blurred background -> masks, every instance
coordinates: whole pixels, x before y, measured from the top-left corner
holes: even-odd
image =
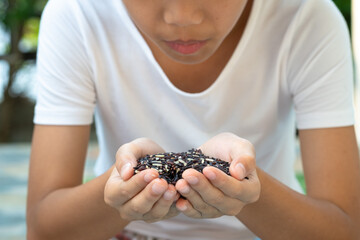
[[[42,12],[47,0],[0,0],[0,239],[25,239],[25,205],[28,164],[33,123],[34,106],[36,98],[35,75],[35,68],[39,24]],[[85,178],[92,178],[91,169],[97,154],[97,148],[95,134],[92,134],[92,141],[89,146],[88,157],[86,168]],[[344,16],[351,33],[351,15],[352,11],[351,0],[333,0]],[[299,179],[303,184],[303,179],[301,171],[301,163],[294,167]],[[353,0],[353,6],[358,0]]]

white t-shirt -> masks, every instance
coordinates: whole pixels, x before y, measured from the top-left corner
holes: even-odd
[[[349,35],[344,21],[331,0],[255,0],[248,23],[242,38],[229,61],[216,81],[205,91],[192,94],[177,89],[169,80],[155,59],[150,49],[127,14],[121,0],[50,0],[42,17],[38,54],[38,96],[34,120],[35,124],[75,125],[90,124],[95,117],[100,153],[95,170],[97,175],[103,173],[114,163],[116,150],[123,144],[139,137],[148,137],[156,141],[167,151],[184,151],[200,145],[213,136],[221,132],[232,132],[251,141],[255,146],[258,166],[291,188],[301,191],[293,170],[295,155],[295,129],[323,128],[354,125],[352,98],[353,76]],[[180,215],[172,219],[150,224],[139,221],[131,223],[127,228],[149,235],[171,239],[250,239],[255,236],[234,217],[226,216],[215,219],[196,220]]]

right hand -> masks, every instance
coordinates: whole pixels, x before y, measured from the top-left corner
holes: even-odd
[[[164,179],[160,179],[157,171],[153,169],[148,169],[140,172],[134,175],[134,171],[133,167],[137,165],[137,159],[143,157],[148,154],[153,154],[165,152],[158,144],[146,138],[139,138],[129,143],[122,145],[116,153],[116,162],[112,172],[105,186],[104,197],[105,202],[112,207],[117,209],[122,219],[129,221],[138,220],[143,220],[147,222],[155,222],[175,216],[179,213],[175,206],[175,201],[180,197],[173,185],[167,183]]]

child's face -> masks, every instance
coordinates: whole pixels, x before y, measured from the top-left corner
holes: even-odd
[[[124,3],[133,21],[146,40],[154,46],[158,47],[165,55],[178,62],[191,64],[203,62],[207,59],[216,51],[223,41],[234,28],[237,22],[242,14],[248,0],[123,0]]]

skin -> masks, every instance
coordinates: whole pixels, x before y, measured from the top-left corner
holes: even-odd
[[[191,64],[203,62],[214,55],[215,51],[224,43],[224,39],[233,31],[245,8],[247,1],[231,0],[225,0],[221,1],[215,0],[200,0],[194,1],[190,0],[174,1],[170,1],[156,0],[152,1],[138,0],[125,0],[124,3],[133,21],[144,37],[146,41],[150,44],[150,48],[154,51],[158,51],[175,61],[185,64]],[[206,45],[197,52],[193,54],[187,55],[180,54],[169,47],[166,42],[177,40],[181,41],[198,40],[207,40]]]
[[[107,172],[84,184],[82,179],[90,126],[54,126],[36,125],[34,131],[30,166],[27,211],[28,239],[108,239],[115,235],[131,221],[140,219],[149,222],[159,221],[181,213],[194,218],[210,218],[226,215],[235,216],[263,239],[359,239],[360,211],[360,183],[359,156],[353,127],[300,130],[301,150],[308,195],[296,193],[257,167],[254,147],[248,141],[230,133],[223,133],[213,137],[198,147],[206,154],[229,161],[231,177],[214,168],[204,168],[204,175],[188,169],[183,175],[184,179],[173,186],[158,178],[156,170],[147,170],[135,175],[132,170],[137,158],[166,150],[150,139],[141,138],[120,146],[116,156],[116,163]],[[243,33],[251,8],[252,1],[226,0],[168,0],[123,0],[130,14],[159,63],[175,86],[186,92],[201,92],[212,84],[226,64]],[[206,45],[194,54],[179,54],[161,40],[207,40]],[[179,194],[185,196],[186,200],[179,198]]]
[[[110,177],[105,187],[105,202],[118,210],[121,218],[129,221],[138,220],[143,220],[149,222],[154,222],[175,216],[179,213],[176,209],[174,203],[180,197],[173,185],[169,184],[164,180],[159,178],[158,172],[153,169],[143,171],[139,174],[133,177],[133,166],[136,166],[137,159],[143,157],[147,154],[153,154],[165,151],[160,146],[148,139],[138,139],[119,148],[116,157],[120,163],[121,169],[114,168]],[[125,160],[128,164],[122,165]]]
[[[193,1],[189,0],[175,1],[164,1],[125,0],[124,2],[134,22],[150,48],[156,60],[170,80],[177,88],[190,93],[200,92],[208,88],[217,78],[230,58],[242,35],[252,7],[252,1],[228,0],[219,1],[217,0],[201,0]],[[167,46],[163,40],[208,40],[205,46],[195,54],[187,55],[180,54]],[[188,16],[194,16],[195,20],[190,21]],[[201,16],[201,21],[195,16]]]

